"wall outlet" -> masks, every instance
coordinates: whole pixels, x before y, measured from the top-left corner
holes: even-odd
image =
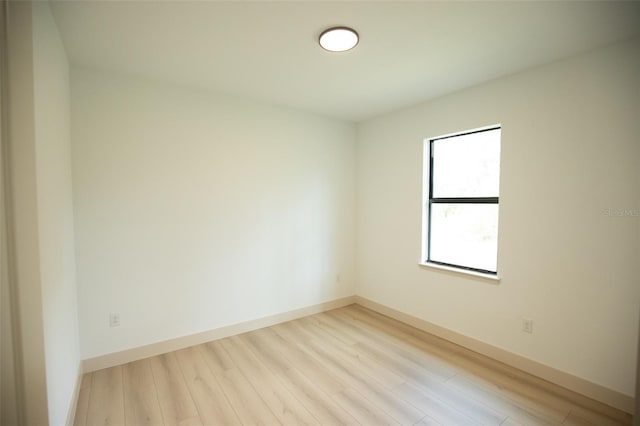
[[[109,314],[109,323],[110,327],[116,327],[120,326],[120,313],[113,312]]]
[[[533,332],[533,319],[527,318],[523,318],[522,321],[522,331],[526,333],[532,334]]]

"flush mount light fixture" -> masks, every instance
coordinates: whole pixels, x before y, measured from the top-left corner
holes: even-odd
[[[341,52],[349,50],[353,48],[358,44],[359,38],[358,33],[354,30],[347,27],[332,27],[322,32],[319,37],[319,45],[326,50],[333,52]]]

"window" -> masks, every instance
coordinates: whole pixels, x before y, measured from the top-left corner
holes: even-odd
[[[497,125],[492,127],[429,139],[425,140],[424,153],[425,174],[423,185],[424,200],[423,225],[423,262],[433,264],[488,274],[497,275],[497,249],[499,201],[500,149],[501,128]]]

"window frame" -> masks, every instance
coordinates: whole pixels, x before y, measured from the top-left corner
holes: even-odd
[[[497,278],[498,274],[496,261],[496,271],[487,270],[468,266],[452,264],[431,259],[431,242],[432,204],[497,204],[499,209],[499,195],[495,197],[433,197],[434,142],[446,139],[495,130],[502,130],[502,124],[496,124],[480,128],[426,139],[424,142],[429,142],[429,157],[428,168],[429,172],[428,183],[428,192],[427,199],[423,204],[423,209],[427,203],[426,210],[426,218],[423,216],[423,228],[426,224],[426,235],[423,231],[423,255],[424,263],[440,267],[476,274],[486,275]]]

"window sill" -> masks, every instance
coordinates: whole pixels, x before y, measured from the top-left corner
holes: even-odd
[[[464,275],[469,277],[478,278],[482,280],[490,281],[495,283],[499,283],[502,278],[498,275],[488,274],[484,273],[466,270],[445,266],[428,262],[420,262],[419,266],[444,272],[452,274]]]

